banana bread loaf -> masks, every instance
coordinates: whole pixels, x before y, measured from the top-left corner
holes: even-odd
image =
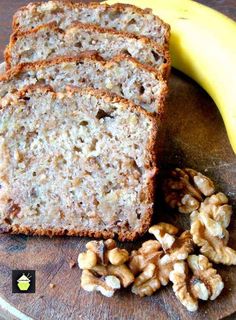
[[[144,37],[118,31],[111,29],[105,29],[92,25],[77,23],[69,27],[64,31],[58,28],[56,23],[50,23],[25,32],[16,32],[11,37],[10,43],[5,52],[6,65],[8,69],[22,62],[32,62],[49,59],[64,55],[70,55],[74,56],[85,51],[97,51],[104,59],[108,60],[120,53],[124,53],[133,57],[142,63],[155,67],[166,78],[170,67],[170,59],[168,51],[154,41]]]
[[[148,37],[163,45],[168,45],[170,31],[170,27],[159,18],[152,14],[152,9],[147,9],[143,10],[133,5],[117,4],[110,6],[106,4],[92,3],[74,3],[67,1],[57,1],[52,1],[31,3],[26,6],[19,9],[14,16],[13,21],[13,29],[28,30],[36,27],[40,25],[55,21],[61,29],[66,29],[71,23],[76,22],[95,24],[105,28],[112,28],[128,32],[135,33]]]
[[[153,181],[156,171],[154,146],[157,132],[157,118],[125,99],[112,96],[100,90],[71,88],[65,93],[56,93],[49,87],[31,86],[0,101],[0,185],[0,228],[2,232],[42,235],[77,235],[109,238],[118,235],[119,240],[132,240],[146,231],[151,221],[153,202]]]
[[[108,90],[118,95],[131,100],[136,104],[151,112],[161,113],[167,90],[166,82],[161,78],[154,68],[145,66],[139,63],[133,58],[122,55],[117,56],[108,62],[104,60],[96,54],[85,53],[77,57],[62,57],[40,62],[21,64],[10,70],[5,74],[0,77],[0,98],[4,98],[7,94],[12,93],[28,85],[35,84],[43,84],[50,85],[56,91],[61,91],[65,90],[66,85],[72,85],[82,87],[89,87]]]

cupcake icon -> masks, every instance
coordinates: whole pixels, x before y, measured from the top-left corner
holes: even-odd
[[[28,290],[30,286],[30,283],[31,279],[30,281],[31,276],[28,274],[27,276],[23,273],[21,277],[17,280],[17,284],[18,288],[22,291],[26,291]]]

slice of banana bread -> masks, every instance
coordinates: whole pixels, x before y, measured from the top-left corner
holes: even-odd
[[[169,25],[165,23],[158,17],[152,14],[152,9],[147,9],[143,10],[133,5],[117,4],[110,6],[106,4],[92,3],[74,3],[66,1],[54,1],[31,3],[26,6],[19,9],[14,16],[13,21],[13,30],[21,29],[22,31],[34,28],[40,25],[55,21],[61,29],[65,29],[73,22],[80,22],[100,25],[101,27],[108,28],[112,28],[128,32],[135,33],[151,38],[161,44],[168,44],[170,31]]]
[[[170,59],[168,50],[164,49],[155,42],[145,37],[139,36],[110,29],[105,29],[92,25],[78,23],[74,24],[64,31],[58,28],[56,23],[50,23],[25,32],[16,32],[11,37],[10,43],[5,53],[5,57],[8,69],[22,62],[32,62],[57,57],[63,55],[70,55],[74,56],[85,51],[97,51],[104,59],[108,60],[120,53],[124,53],[133,57],[142,63],[153,66],[158,70],[166,77],[169,71],[170,65]]]
[[[21,64],[10,70],[5,74],[0,77],[0,99],[26,86],[34,84],[41,84],[50,85],[56,91],[64,91],[67,85],[72,85],[80,87],[90,87],[98,89],[106,89],[122,97],[132,100],[135,104],[140,105],[145,109],[151,112],[161,113],[163,109],[163,105],[167,92],[167,84],[153,68],[142,65],[132,58],[124,55],[120,55],[115,57],[109,61],[104,60],[96,54],[91,54],[87,53],[77,57],[61,57],[40,62]]]
[[[153,205],[153,182],[156,171],[155,144],[158,124],[157,118],[128,100],[115,96],[111,96],[102,90],[70,88],[67,93],[56,93],[49,87],[31,86],[0,101],[0,226],[2,232],[42,235],[73,235],[101,237],[107,238],[117,235],[120,240],[132,240],[146,231],[150,223]]]

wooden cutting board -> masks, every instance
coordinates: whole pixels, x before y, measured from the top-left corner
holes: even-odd
[[[83,250],[88,239],[63,237],[54,238],[0,235],[0,319],[27,319],[23,314],[34,320],[106,320],[110,319],[123,320],[164,319],[177,320],[202,319],[213,320],[221,319],[236,312],[236,267],[229,267],[221,266],[217,267],[225,283],[225,288],[222,295],[215,302],[202,302],[197,313],[188,313],[177,300],[172,292],[171,285],[163,288],[151,297],[141,298],[131,294],[129,290],[122,290],[109,299],[95,293],[91,295],[80,288],[80,270],[76,267],[70,270],[69,263],[71,259],[76,261],[79,252]],[[161,159],[161,173],[168,168],[178,166],[191,167],[208,175],[216,182],[217,188],[227,194],[235,210],[236,200],[236,160],[228,141],[223,123],[216,107],[210,98],[197,84],[177,71],[173,71],[170,80],[170,91],[166,107],[166,113],[163,121],[166,131],[163,152]],[[32,294],[11,294],[11,269],[31,269],[36,270],[36,292]],[[6,42],[10,27],[9,15],[13,13],[19,5],[27,2],[22,0],[9,1],[3,0],[1,4],[0,15],[0,50]],[[171,222],[184,228],[188,228],[188,216],[175,214],[163,206],[161,199],[156,199],[156,207],[154,221],[166,221]],[[230,231],[231,244],[236,250],[236,219],[233,215]],[[137,248],[148,236],[139,241],[123,244],[127,249]],[[225,4],[224,10],[228,10],[229,6],[233,1],[220,1],[220,5]],[[49,283],[55,284],[55,288],[50,288]],[[218,2],[209,1],[210,5]],[[236,319],[235,315],[229,319]]]

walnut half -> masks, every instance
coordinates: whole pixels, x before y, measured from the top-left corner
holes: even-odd
[[[151,295],[161,287],[162,283],[168,283],[168,279],[161,278],[160,271],[158,265],[160,258],[163,253],[161,246],[159,242],[155,240],[148,240],[142,244],[141,248],[132,251],[129,264],[129,267],[133,273],[136,277],[133,284],[132,288],[132,292],[142,297]]]
[[[188,311],[196,311],[198,308],[198,302],[197,298],[194,297],[191,292],[189,292],[188,286],[189,272],[187,263],[184,261],[179,261],[174,264],[174,268],[173,269],[170,273],[170,279],[173,284],[173,290],[176,296],[181,303],[186,307]]]
[[[192,234],[194,243],[200,247],[200,252],[206,256],[212,261],[216,263],[221,263],[227,265],[236,265],[236,251],[233,249],[227,246],[229,238],[229,234],[226,228],[228,227],[232,213],[232,207],[228,204],[228,200],[226,196],[222,193],[218,193],[205,199],[198,210],[194,211],[190,216],[191,220],[191,234]]]
[[[178,228],[177,228],[170,224],[164,223],[160,223],[153,226],[149,229],[149,233],[153,234],[160,243],[165,253],[165,258],[169,257],[169,261],[175,262],[178,260],[185,260],[189,254],[193,252],[193,243],[191,234],[188,230],[184,231],[179,237],[175,235],[178,233]]]
[[[83,270],[81,278],[81,286],[84,290],[89,291],[98,291],[104,295],[108,297],[113,296],[115,290],[120,288],[129,286],[134,280],[134,276],[132,272],[125,263],[129,258],[129,254],[127,250],[116,247],[116,243],[113,239],[109,239],[105,241],[91,241],[86,244],[87,251],[79,254],[78,259],[78,263],[79,267]]]
[[[220,294],[224,288],[224,284],[220,276],[215,269],[212,268],[212,265],[206,257],[202,255],[190,255],[187,260],[187,262],[183,261],[175,262],[173,272],[172,270],[170,274],[170,279],[173,284],[173,289],[176,296],[185,307],[190,311],[196,311],[198,308],[198,299],[205,300],[215,300]]]
[[[192,237],[189,231],[185,231],[178,237],[176,236],[178,229],[172,225],[165,223],[160,223],[153,226],[148,231],[155,236],[157,240],[150,240],[143,243],[142,247],[138,250],[132,251],[130,259],[129,266],[136,278],[132,287],[132,292],[140,296],[151,295],[162,286],[166,286],[169,281],[169,275],[173,268],[174,262],[181,260],[186,259],[193,250],[193,246]]]
[[[224,284],[221,277],[216,270],[212,268],[212,265],[206,257],[202,255],[190,255],[187,260],[190,268],[192,270],[193,276],[191,279],[191,285],[190,283],[191,290],[194,296],[202,300],[215,300],[219,295],[224,288]]]
[[[184,213],[190,213],[199,208],[200,204],[204,199],[206,197],[212,195],[215,191],[214,185],[212,181],[207,177],[199,172],[192,169],[187,168],[183,169],[177,168],[175,170],[171,171],[170,176],[164,181],[163,188],[165,200],[168,205],[172,208],[178,208],[179,212]]]

